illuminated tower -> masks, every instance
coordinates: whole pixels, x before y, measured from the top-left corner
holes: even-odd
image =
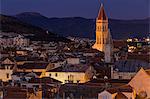
[[[103,6],[101,3],[101,5],[98,16],[96,20],[96,40],[95,44],[91,47],[94,49],[96,49],[105,53],[106,61],[107,61],[111,60],[111,56],[112,48],[111,50],[112,46],[112,41],[110,33],[108,26],[108,17],[107,17]]]

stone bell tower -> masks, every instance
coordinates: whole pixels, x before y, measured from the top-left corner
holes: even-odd
[[[112,48],[111,50],[112,46],[112,40],[110,32],[108,26],[108,17],[106,15],[103,4],[101,4],[101,5],[98,16],[96,20],[96,41],[94,45],[91,47],[94,49],[96,49],[105,53],[105,58],[107,62],[108,60],[108,63],[111,59],[111,54]]]

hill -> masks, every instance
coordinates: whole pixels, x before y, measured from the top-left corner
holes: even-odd
[[[60,35],[67,36],[73,36],[82,37],[95,38],[95,19],[88,19],[80,17],[75,17],[57,18],[48,18],[44,16],[39,13],[31,12],[24,12],[26,13],[17,14],[15,17],[22,21],[42,28],[58,34]],[[149,19],[147,18],[148,19],[130,20],[125,20],[109,19],[109,25],[112,36],[115,39],[123,39],[131,37],[144,37],[148,35],[149,31]]]
[[[67,41],[67,39],[51,32],[46,33],[46,30],[39,27],[35,26],[32,25],[21,21],[14,17],[10,16],[8,16],[0,14],[0,30],[3,32],[8,33],[12,32],[20,34],[32,34],[35,36],[28,36],[31,40],[35,40],[48,41],[57,41],[62,40],[63,41]],[[56,39],[57,37],[57,40]]]

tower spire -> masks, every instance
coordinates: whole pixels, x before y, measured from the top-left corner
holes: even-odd
[[[103,4],[101,2],[101,5],[97,19],[100,20],[107,20],[108,19],[106,14],[104,8]]]

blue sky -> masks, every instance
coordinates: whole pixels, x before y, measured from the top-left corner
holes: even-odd
[[[108,17],[118,19],[136,19],[149,17],[150,10],[149,5],[150,7],[150,0],[1,0],[1,12],[2,14],[13,15],[24,12],[38,12],[48,17],[78,17],[92,18],[96,18],[100,6],[100,2],[102,2],[104,5]]]

